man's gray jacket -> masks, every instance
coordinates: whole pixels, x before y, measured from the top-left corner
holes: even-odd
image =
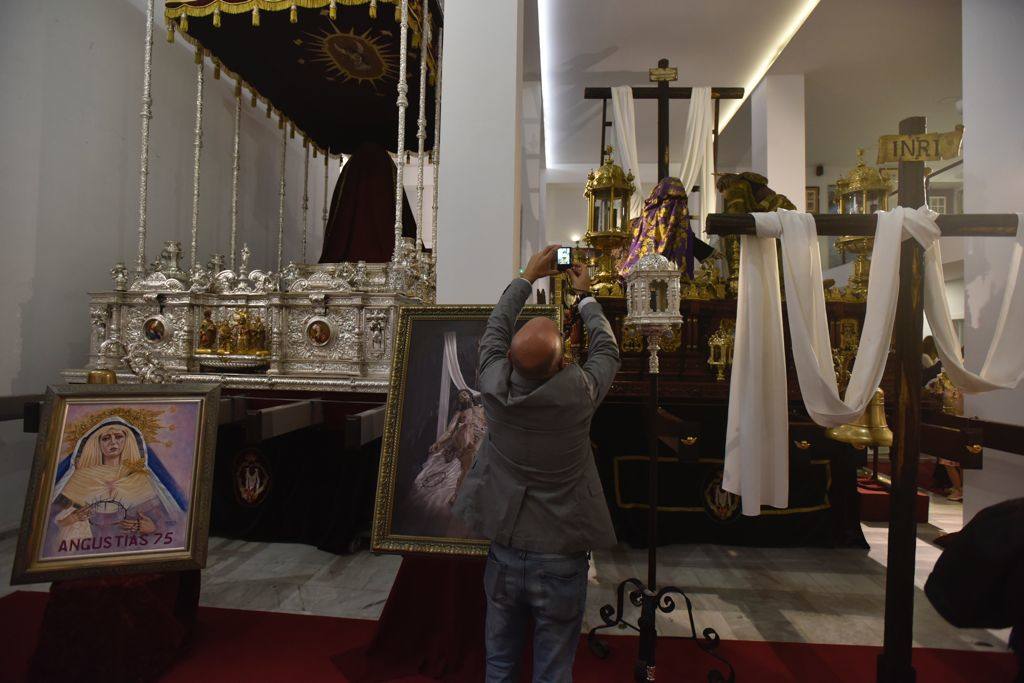
[[[490,316],[480,344],[479,375],[488,433],[464,481],[453,510],[471,529],[500,544],[528,551],[547,553],[569,553],[613,546],[616,540],[590,444],[590,421],[611,385],[620,364],[617,343],[598,303],[592,299],[581,301],[580,312],[589,334],[589,352],[585,365],[570,364],[546,381],[527,380],[513,370],[508,354],[516,319],[531,291],[530,283],[519,277],[508,286]]]

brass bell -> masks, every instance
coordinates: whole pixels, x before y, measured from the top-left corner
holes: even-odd
[[[881,389],[877,389],[864,413],[859,416],[857,420],[826,430],[826,436],[834,440],[850,444],[858,448],[863,448],[869,446],[892,446],[893,435],[887,424],[884,405],[884,393]]]
[[[887,423],[884,402],[884,394],[883,390],[878,388],[871,400],[867,409],[869,428],[874,446],[891,447],[893,440],[893,434]]]

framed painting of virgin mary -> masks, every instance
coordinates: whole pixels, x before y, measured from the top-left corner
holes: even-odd
[[[440,305],[401,308],[386,411],[370,547],[376,552],[459,555],[487,555],[489,542],[473,534],[451,511],[464,477],[472,465],[476,452],[486,435],[486,424],[477,375],[478,346],[492,308],[488,306]],[[557,319],[556,307],[529,305],[521,311],[516,327],[533,317],[545,316]]]
[[[200,385],[64,385],[47,389],[12,576],[11,584],[121,573],[201,568],[205,564],[212,470],[216,436],[219,388]]]

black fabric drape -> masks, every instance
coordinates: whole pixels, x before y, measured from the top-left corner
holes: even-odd
[[[359,262],[378,263],[391,261],[394,245],[396,167],[385,147],[369,142],[361,145],[344,166],[334,190],[319,263]],[[416,237],[416,223],[407,195],[403,191],[403,237]]]

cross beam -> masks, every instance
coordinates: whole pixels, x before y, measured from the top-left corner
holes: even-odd
[[[633,99],[649,99],[658,101],[657,133],[658,137],[658,182],[669,175],[669,100],[678,99],[690,99],[692,95],[692,87],[670,87],[668,83],[676,80],[676,70],[670,66],[667,58],[658,61],[658,67],[650,70],[650,80],[658,82],[656,87],[632,87]],[[714,102],[714,153],[717,161],[717,151],[719,104],[720,99],[743,99],[744,89],[740,87],[713,87],[711,95]],[[606,104],[611,95],[611,87],[586,87],[584,91],[584,99],[599,99],[605,102],[602,112],[602,148],[601,163],[603,163],[604,145],[604,130],[609,124],[606,118]],[[635,174],[639,177],[639,169],[633,169]]]
[[[974,237],[989,236],[1015,236],[1017,229],[1017,214],[956,214],[954,215],[939,215],[936,221],[943,236]],[[875,236],[877,219],[875,215],[813,214],[819,236]],[[755,235],[756,231],[753,214],[710,214],[706,228],[707,234],[724,235]]]
[[[920,410],[923,309],[923,249],[916,240],[906,239],[901,245],[900,278],[894,336],[897,377],[896,426],[891,454],[892,476],[885,605],[883,650],[877,661],[877,680],[884,683],[912,683],[917,678],[910,659],[912,652],[916,534],[914,511],[920,444]],[[1018,220],[1016,214],[963,214],[939,216],[937,222],[944,236],[1012,236],[1016,234]],[[848,215],[814,214],[818,235],[874,235],[877,218],[872,215]],[[899,162],[899,205],[915,207],[925,204],[924,162],[920,161]],[[750,214],[710,214],[705,228],[710,235],[755,235],[754,217]],[[899,133],[912,135],[925,133],[925,117],[911,117],[900,122]]]

